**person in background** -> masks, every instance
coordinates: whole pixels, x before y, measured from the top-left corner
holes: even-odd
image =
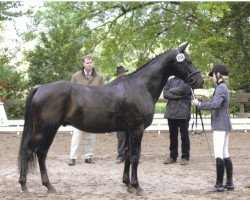
[[[178,155],[178,133],[180,129],[182,145],[181,143],[182,150],[181,161],[180,165],[187,165],[189,161],[190,155],[190,143],[189,134],[188,130],[191,113],[191,89],[190,85],[186,83],[182,80],[174,76],[170,76],[164,88],[163,93],[163,97],[168,100],[167,108],[165,112],[164,118],[168,119],[168,123],[170,135],[170,145],[169,149],[170,151],[170,155],[164,162],[164,164],[171,164],[176,162]]]
[[[83,66],[82,69],[74,74],[71,79],[72,82],[84,85],[90,85],[95,86],[102,85],[104,82],[103,76],[100,75],[95,69],[93,65],[93,58],[91,55],[87,55],[83,57],[82,58],[82,62]],[[77,153],[81,140],[82,135],[82,131],[76,129],[73,133],[71,142],[70,159],[68,163],[71,166],[75,165],[77,157]],[[96,139],[96,135],[92,133],[85,133],[87,134],[87,138],[85,150],[85,162],[87,163],[91,163],[93,162],[92,157],[95,145]]]
[[[123,162],[124,161],[125,147],[125,131],[117,131],[117,137],[118,141],[117,150],[118,154],[116,159],[116,163],[118,164]],[[128,70],[127,70],[122,66],[118,66],[116,69],[116,73],[114,75],[118,78],[127,74]]]
[[[229,133],[232,129],[229,112],[228,114],[230,96],[229,91],[227,85],[225,81],[228,77],[229,73],[225,65],[224,64],[220,64],[214,66],[212,70],[209,74],[209,76],[213,77],[213,80],[216,85],[215,90],[213,96],[211,100],[206,102],[200,102],[197,98],[192,101],[194,105],[195,105],[200,109],[208,110],[212,110],[211,117],[211,124],[213,133],[213,137],[214,155],[216,159],[216,182],[214,186],[209,192],[223,192],[225,189],[230,190],[234,190],[233,179],[233,167],[231,159],[230,159],[228,147],[229,143]],[[226,169],[227,180],[225,186],[223,186],[224,169]]]

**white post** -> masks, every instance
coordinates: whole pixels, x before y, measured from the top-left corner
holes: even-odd
[[[8,121],[7,118],[6,113],[4,107],[4,103],[0,101],[0,127],[2,125],[6,125]]]

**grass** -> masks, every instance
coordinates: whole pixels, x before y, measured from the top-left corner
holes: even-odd
[[[166,107],[166,103],[156,103],[155,109],[155,113],[165,113]]]

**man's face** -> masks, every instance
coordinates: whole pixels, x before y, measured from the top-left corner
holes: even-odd
[[[83,65],[86,71],[88,71],[88,72],[92,70],[93,68],[93,63],[92,59],[86,58],[85,59]]]

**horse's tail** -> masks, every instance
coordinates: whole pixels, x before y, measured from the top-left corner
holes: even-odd
[[[36,155],[28,146],[30,138],[32,134],[33,127],[32,118],[32,100],[38,88],[34,88],[29,94],[26,100],[25,108],[24,123],[24,127],[21,140],[18,158],[18,168],[20,173],[23,174],[27,174],[29,168],[31,169],[36,167]]]

